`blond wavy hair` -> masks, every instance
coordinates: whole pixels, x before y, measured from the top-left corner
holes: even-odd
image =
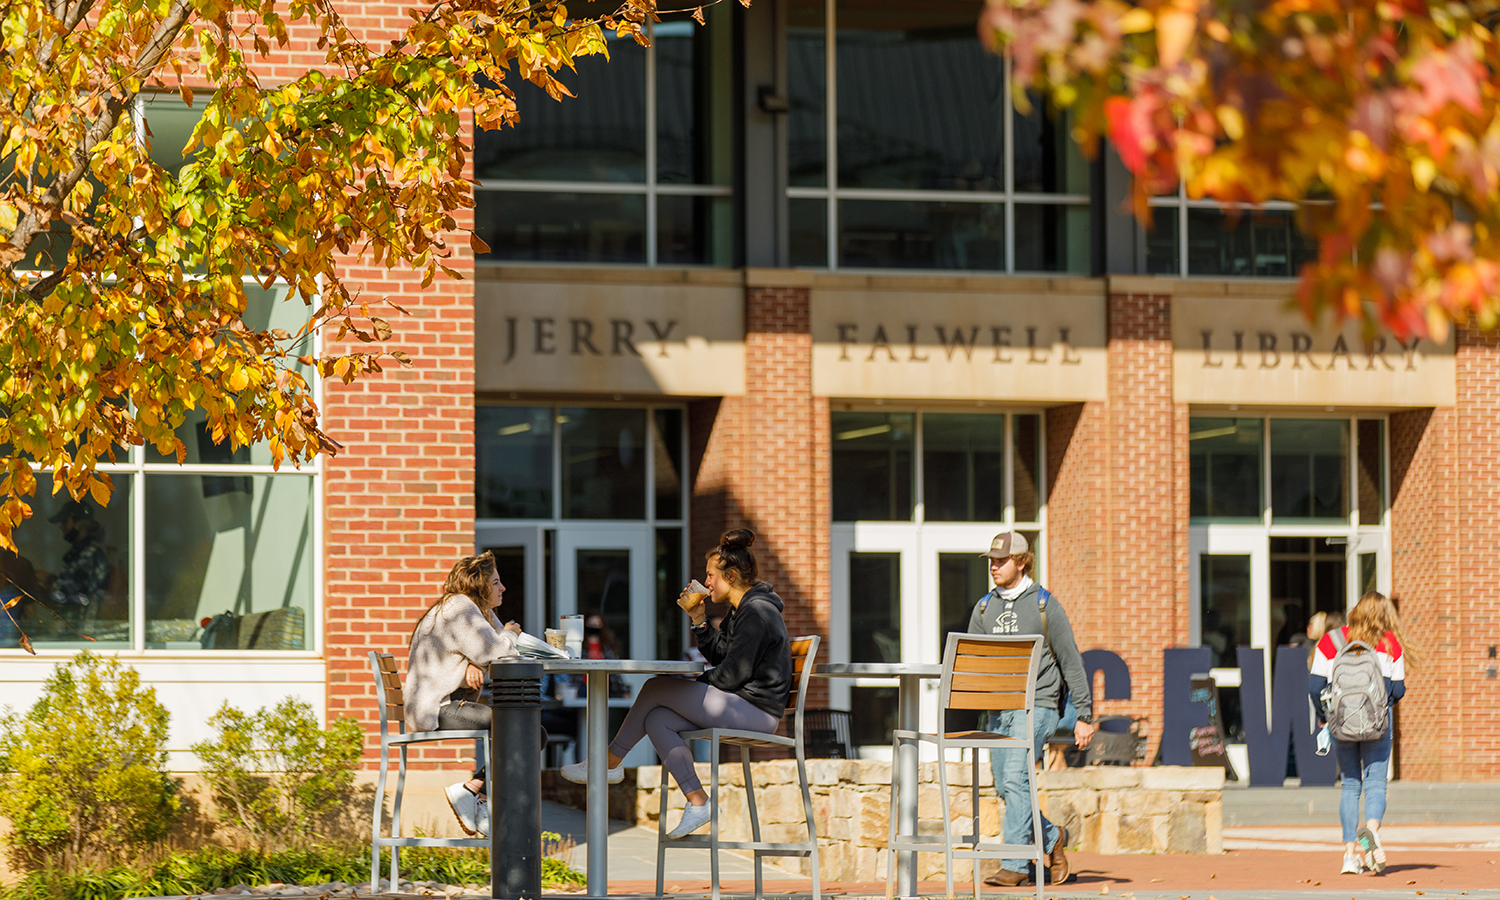
[[[1370,591],[1363,595],[1348,615],[1348,642],[1358,641],[1377,648],[1387,632],[1393,635],[1402,649],[1402,655],[1408,666],[1416,661],[1416,655],[1409,643],[1394,603],[1387,596],[1375,591]]]
[[[442,596],[419,616],[408,643],[414,638],[416,629],[429,613],[445,604],[451,599],[461,598],[473,603],[483,614],[493,599],[490,578],[497,572],[496,561],[492,552],[486,551],[476,556],[464,557],[454,564],[442,585]]]

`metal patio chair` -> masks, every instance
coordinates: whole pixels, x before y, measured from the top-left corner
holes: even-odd
[[[676,840],[667,840],[667,802],[669,783],[665,769],[662,773],[657,856],[657,897],[664,896],[665,854],[667,849],[692,848],[710,850],[712,900],[720,899],[719,849],[753,850],[755,873],[755,899],[762,900],[762,858],[770,856],[811,857],[812,900],[821,900],[816,826],[806,766],[804,707],[809,683],[820,639],[817,635],[790,638],[793,670],[797,678],[787,711],[793,714],[792,737],[749,731],[713,728],[681,733],[684,740],[708,740],[711,747],[710,794],[713,810],[709,835],[692,835]],[[808,840],[804,842],[767,842],[761,840],[751,767],[751,750],[757,747],[792,749],[795,754],[805,813]],[[752,841],[724,841],[719,838],[719,792],[718,761],[721,743],[739,747],[752,834]]]
[[[378,891],[379,871],[379,851],[381,847],[391,847],[390,890],[395,892],[399,883],[399,855],[401,847],[491,847],[489,837],[450,838],[402,837],[400,825],[409,746],[418,743],[461,740],[479,742],[481,759],[488,760],[489,730],[442,730],[407,733],[402,685],[393,654],[370,651],[369,657],[376,686],[376,695],[380,713],[380,766],[372,814],[371,877],[372,891]],[[384,801],[387,776],[393,749],[399,750],[398,774],[393,799],[390,837],[383,837]],[[486,765],[486,796],[493,798],[490,767]]]
[[[979,859],[1032,858],[1036,861],[1036,896],[1041,899],[1045,879],[1044,840],[1040,826],[1033,734],[1036,681],[1044,639],[1038,635],[989,635],[949,633],[946,644],[939,693],[938,726],[936,734],[902,730],[893,731],[893,759],[899,759],[903,743],[935,744],[942,816],[942,835],[898,834],[898,803],[899,779],[892,778],[887,883],[887,898],[894,892],[895,851],[944,852],[946,895],[953,898],[953,859],[974,859],[974,897],[979,900],[981,880],[977,863]],[[980,749],[1024,749],[1027,757],[1033,830],[1033,845],[985,843],[980,832]],[[950,807],[946,762],[948,749],[972,749],[971,794],[972,833],[955,836]],[[985,731],[945,732],[948,710],[1026,710],[1026,738],[1020,739]]]

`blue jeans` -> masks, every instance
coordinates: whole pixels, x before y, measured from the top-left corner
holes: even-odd
[[[1004,802],[1003,842],[1007,844],[1027,844],[1033,842],[1029,772],[1024,749],[991,750],[991,765],[996,789]],[[1008,710],[989,714],[988,730],[1011,737],[1025,738],[1026,714],[1020,710]],[[1034,731],[1032,735],[1038,762],[1042,759],[1045,742],[1056,730],[1060,714],[1054,709],[1036,709],[1033,714]],[[1041,820],[1044,851],[1050,852],[1060,836],[1059,829],[1042,815]],[[1001,866],[1009,871],[1026,873],[1031,859],[1004,859]]]
[[[1385,810],[1388,765],[1392,749],[1392,733],[1388,731],[1383,737],[1368,742],[1334,740],[1336,755],[1342,775],[1342,787],[1340,803],[1340,816],[1344,843],[1353,843],[1362,821],[1360,815],[1360,796],[1363,791],[1365,803],[1364,820],[1382,820]]]

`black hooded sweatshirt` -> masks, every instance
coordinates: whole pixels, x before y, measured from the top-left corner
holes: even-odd
[[[756,707],[779,719],[784,715],[792,684],[792,668],[789,637],[782,615],[784,603],[767,582],[758,582],[747,591],[737,608],[732,608],[717,629],[707,622],[693,628],[698,647],[712,668],[700,675],[697,680],[742,697]]]

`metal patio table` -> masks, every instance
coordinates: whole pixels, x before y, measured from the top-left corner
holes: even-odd
[[[587,737],[585,743],[588,767],[588,776],[586,796],[587,896],[603,897],[608,895],[608,798],[607,767],[609,714],[608,682],[610,674],[679,675],[697,675],[705,669],[702,663],[682,660],[568,659],[545,658],[540,660],[548,674],[586,674]]]
[[[942,664],[884,663],[827,663],[814,666],[814,675],[827,677],[881,679],[896,679],[898,684],[898,730],[920,731],[920,682],[924,679],[939,678],[942,672]],[[918,748],[913,744],[901,748],[900,757],[893,766],[893,778],[899,779],[902,789],[899,795],[900,805],[897,811],[899,834],[915,834],[917,827]],[[915,851],[902,851],[897,854],[896,891],[900,897],[918,897],[918,878]]]

